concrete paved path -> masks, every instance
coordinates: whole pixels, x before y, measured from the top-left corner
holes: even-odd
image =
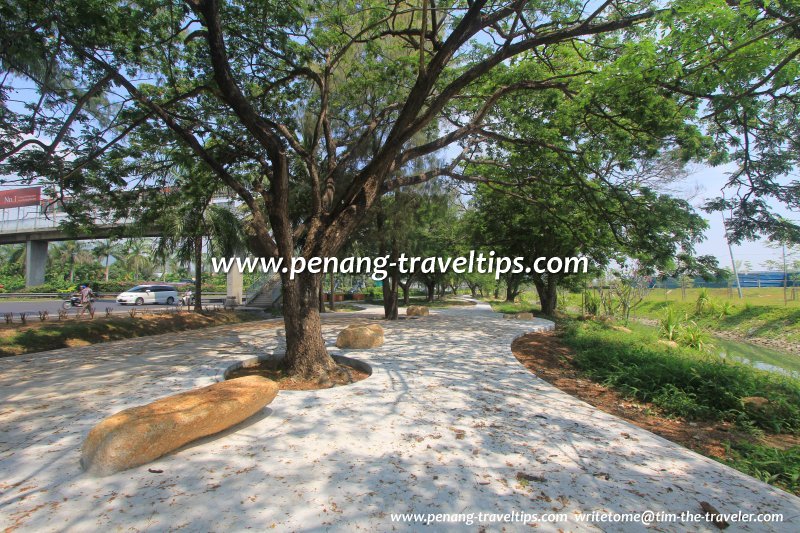
[[[98,480],[83,475],[78,463],[82,439],[97,421],[119,410],[220,379],[225,368],[236,361],[280,349],[283,330],[265,322],[110,343],[88,348],[60,350],[0,360],[0,529],[35,531],[238,531],[246,529],[369,531],[419,530],[423,524],[392,520],[392,513],[463,513],[462,522],[432,522],[426,530],[513,531],[531,529],[524,522],[480,523],[478,513],[563,513],[555,522],[537,521],[538,530],[643,530],[642,524],[578,523],[578,512],[700,512],[700,501],[709,502],[723,513],[783,513],[783,524],[732,524],[731,529],[790,531],[800,528],[800,499],[755,480],[619,420],[561,392],[532,375],[513,358],[509,347],[513,337],[551,324],[546,321],[505,321],[482,306],[464,309],[437,310],[429,317],[385,323],[386,343],[381,349],[347,352],[373,366],[373,376],[352,386],[309,392],[282,391],[266,411],[227,433],[192,445],[148,465]],[[709,523],[685,521],[653,523],[654,530],[715,530]],[[338,315],[325,319],[324,334],[332,345],[338,331],[355,317]]]

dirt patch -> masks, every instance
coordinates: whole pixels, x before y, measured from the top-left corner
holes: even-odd
[[[327,380],[322,381],[316,380],[307,380],[290,376],[282,361],[272,361],[268,360],[261,362],[257,365],[234,369],[228,372],[226,379],[232,379],[254,375],[262,376],[277,382],[280,390],[317,390],[352,384],[367,378],[370,374],[343,364],[338,364],[339,372]]]
[[[523,365],[538,376],[561,390],[590,404],[601,410],[627,420],[637,426],[705,455],[722,459],[727,458],[725,443],[740,440],[752,441],[754,437],[737,430],[732,424],[724,422],[692,422],[677,418],[670,418],[660,413],[658,408],[650,404],[628,399],[618,392],[581,377],[573,362],[573,352],[562,343],[557,332],[532,333],[519,338],[512,343],[512,352]],[[622,433],[623,437],[635,439],[635,437]]]
[[[64,344],[69,348],[74,348],[88,346],[92,344],[84,339],[77,339],[69,338],[64,340]]]

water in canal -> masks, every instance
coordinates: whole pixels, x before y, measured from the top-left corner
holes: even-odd
[[[720,356],[754,366],[760,369],[785,374],[800,379],[800,355],[782,352],[744,342],[734,341],[716,337],[712,342]]]
[[[800,355],[780,351],[740,341],[736,341],[715,337],[711,341],[714,347],[714,351],[722,358],[750,365],[759,369],[787,375],[800,380]],[[658,328],[640,323],[633,324],[629,327],[651,334],[657,334]]]

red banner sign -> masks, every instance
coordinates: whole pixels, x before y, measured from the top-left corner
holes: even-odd
[[[14,189],[4,190],[0,190],[0,209],[29,206],[34,206],[39,204],[41,199],[41,187],[31,187],[29,188]]]

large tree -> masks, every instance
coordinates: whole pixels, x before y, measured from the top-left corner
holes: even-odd
[[[782,204],[795,212],[800,206],[800,183],[797,179],[797,166],[800,161],[800,3],[790,0],[680,0],[674,4],[674,16],[664,17],[664,38],[650,50],[642,67],[659,73],[658,85],[681,97],[689,105],[700,105],[700,123],[716,142],[714,155],[709,159],[713,164],[730,163],[734,167],[718,197],[705,205],[708,211],[729,211],[727,230],[729,241],[737,243],[763,237],[779,241],[800,242],[800,225],[776,212],[775,207]]]
[[[522,0],[406,3],[330,1],[143,0],[134,4],[112,0],[11,0],[0,7],[3,115],[0,119],[2,172],[47,181],[58,196],[171,184],[172,154],[187,149],[248,206],[251,249],[260,255],[291,258],[335,255],[381,194],[453,171],[471,152],[474,142],[495,134],[484,120],[495,105],[518,93],[545,92],[572,98],[594,81],[621,88],[620,67],[629,75],[641,55],[637,47],[649,48],[663,34],[658,25],[681,14],[640,1],[558,3]],[[304,273],[294,279],[282,274],[288,363],[293,373],[319,377],[336,370],[321,337],[318,307],[320,274]],[[516,58],[536,67],[508,77],[494,75]],[[592,109],[590,124],[618,121],[601,103]],[[413,162],[438,155],[439,164],[420,169]],[[16,88],[32,89],[23,104],[16,104]],[[574,49],[571,60],[553,58]],[[662,111],[672,113],[667,96]]]
[[[701,237],[707,223],[693,211],[687,202],[640,187],[629,191],[632,196],[619,196],[619,190],[601,182],[594,182],[593,200],[604,204],[603,210],[595,210],[575,201],[575,195],[586,195],[562,179],[553,184],[533,183],[523,189],[509,190],[503,186],[482,184],[476,190],[474,211],[468,217],[473,227],[477,245],[490,246],[499,255],[524,258],[526,266],[533,267],[538,258],[559,258],[582,257],[587,259],[590,273],[600,273],[613,262],[622,263],[633,257],[641,264],[654,268],[667,264],[677,253],[691,255],[694,243]],[[521,282],[529,279],[536,287],[543,314],[553,314],[557,305],[557,289],[566,279],[579,273],[568,270],[541,272],[532,269],[506,278],[508,290],[514,296]],[[543,261],[538,266],[543,270],[546,265]],[[496,213],[507,213],[501,219]]]

